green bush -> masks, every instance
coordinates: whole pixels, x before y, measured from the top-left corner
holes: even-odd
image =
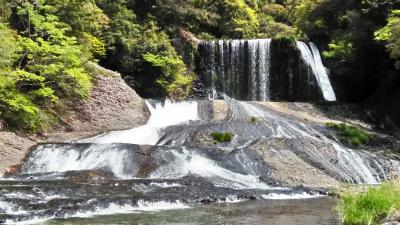
[[[269,15],[273,17],[275,21],[282,22],[288,22],[289,20],[288,10],[282,5],[273,3],[271,4],[267,4],[262,7],[260,11],[266,15]]]
[[[339,132],[340,136],[340,140],[343,142],[346,142],[355,146],[358,146],[362,144],[366,144],[369,143],[370,139],[370,135],[366,132],[358,127],[350,126],[346,124],[342,123],[343,124],[331,123],[326,123],[326,127],[334,129]]]
[[[371,225],[378,224],[380,220],[384,218],[394,211],[400,209],[400,181],[394,181],[392,182],[383,184],[377,188],[371,188],[365,193],[357,195],[348,194],[344,196],[343,200],[339,206],[339,210],[341,213],[344,224],[351,225]]]
[[[0,23],[0,40],[3,44],[0,48],[2,61],[0,65],[0,118],[5,121],[8,128],[35,132],[50,129],[56,122],[57,109],[67,101],[87,98],[92,86],[91,78],[84,67],[90,54],[77,42],[76,38],[67,35],[70,28],[67,24],[60,22],[59,18],[54,14],[54,8],[46,4],[46,1],[38,0],[35,4],[25,1],[14,3],[11,9],[14,13],[10,20],[10,24]]]
[[[232,133],[228,132],[224,133],[217,132],[213,132],[212,131],[211,136],[216,142],[220,143],[227,142],[231,142],[233,138],[234,135]]]
[[[222,13],[221,18],[220,25],[221,33],[228,35],[234,38],[251,38],[255,37],[257,33],[259,28],[259,24],[257,12],[253,9],[243,0],[225,0],[220,3],[224,13]]]
[[[250,120],[251,123],[255,124],[257,122],[257,118],[255,117],[251,117]]]
[[[388,19],[388,24],[374,33],[375,39],[375,40],[379,41],[383,41],[387,42],[386,48],[390,53],[390,54],[393,59],[397,59],[396,65],[397,69],[400,69],[400,11],[399,9],[391,11],[391,14]]]

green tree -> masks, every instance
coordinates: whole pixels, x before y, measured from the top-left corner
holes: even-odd
[[[220,3],[221,10],[223,13],[221,14],[220,29],[223,34],[229,37],[234,38],[249,38],[256,37],[258,32],[259,27],[259,23],[256,11],[250,7],[242,0],[225,0]]]
[[[70,100],[86,98],[92,85],[90,76],[86,72],[84,68],[88,55],[77,42],[76,38],[67,36],[70,27],[66,24],[59,21],[58,17],[53,14],[55,9],[43,0],[38,0],[34,4],[28,1],[19,2],[11,8],[12,16],[8,19],[15,31],[10,30],[5,24],[0,24],[0,40],[7,45],[2,45],[1,49],[3,60],[0,66],[0,115],[10,128],[22,129],[34,131],[49,129],[56,121],[57,110],[60,105]]]
[[[400,70],[400,10],[393,10],[388,20],[388,22],[386,26],[375,32],[375,40],[382,41],[386,41],[387,43],[386,47],[390,53],[391,57],[398,60],[396,63],[396,68]]]

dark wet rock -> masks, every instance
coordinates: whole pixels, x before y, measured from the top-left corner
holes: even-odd
[[[161,179],[156,179],[112,180],[105,180],[99,183],[87,183],[77,182],[73,179],[55,180],[50,180],[46,181],[42,180],[30,181],[22,180],[18,181],[14,180],[5,182],[0,182],[0,193],[2,197],[0,200],[19,207],[19,210],[24,210],[29,213],[18,215],[10,214],[6,219],[11,219],[17,221],[29,220],[35,217],[40,218],[47,218],[51,217],[62,218],[67,215],[71,216],[78,212],[85,212],[96,211],[109,207],[111,204],[122,207],[136,207],[142,202],[160,202],[160,201],[173,203],[178,201],[185,204],[192,205],[203,203],[204,204],[223,201],[254,199],[260,199],[272,193],[277,194],[301,194],[305,192],[316,195],[321,191],[299,187],[291,189],[267,189],[263,190],[251,189],[244,189],[240,190],[216,186],[206,179],[196,176],[187,176],[180,179],[173,179],[169,180]],[[16,195],[10,195],[10,193],[19,193]]]
[[[95,183],[100,181],[111,180],[115,180],[116,178],[112,172],[100,169],[98,170],[78,171],[69,171],[64,174],[64,177],[76,183]]]

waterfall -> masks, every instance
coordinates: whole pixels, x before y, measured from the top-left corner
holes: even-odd
[[[256,39],[254,40],[233,40],[204,42],[200,45],[204,52],[203,56],[204,66],[203,74],[208,84],[208,95],[211,100],[220,97],[226,94],[230,97],[241,99],[267,101],[269,100],[269,84],[270,62],[270,47],[271,39]]]
[[[302,58],[306,64],[308,64],[310,67],[314,76],[315,76],[318,82],[318,84],[322,91],[325,100],[330,101],[336,101],[336,97],[332,87],[326,70],[324,66],[323,65],[321,57],[318,49],[315,45],[314,43],[310,42],[310,48],[306,43],[298,41],[297,45],[301,53]]]
[[[198,105],[196,101],[186,102],[172,102],[168,100],[163,103],[159,101],[153,105],[146,101],[146,103],[151,113],[150,118],[146,125],[128,130],[120,131],[115,131],[100,135],[92,138],[81,140],[80,143],[126,143],[148,145],[156,145],[159,139],[159,131],[163,128],[174,125],[188,122],[192,120],[199,120],[198,109]]]
[[[203,42],[199,45],[200,62],[198,67],[198,71],[206,87],[209,99],[224,99],[224,95],[240,100],[263,101],[277,100],[294,101],[312,101],[317,100],[336,101],[336,97],[332,87],[326,70],[322,63],[321,57],[318,49],[312,42],[308,45],[303,42],[298,42],[294,49],[289,45],[282,44],[278,41],[273,41],[270,39],[256,39],[252,40],[223,40]]]

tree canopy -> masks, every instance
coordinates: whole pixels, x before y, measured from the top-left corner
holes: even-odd
[[[400,3],[395,0],[225,0],[218,1],[208,0],[24,0],[14,1],[0,0],[0,39],[2,43],[0,47],[0,117],[10,128],[30,130],[34,131],[48,129],[58,121],[57,112],[74,99],[84,99],[88,97],[92,84],[92,77],[86,68],[87,61],[94,61],[107,68],[120,72],[127,83],[137,90],[142,97],[167,97],[177,99],[187,98],[195,76],[187,67],[173,45],[178,28],[184,28],[202,39],[263,38],[279,38],[313,40],[323,51],[324,59],[330,70],[332,79],[344,90],[347,101],[362,101],[369,97],[377,87],[377,82],[389,74],[398,74],[400,67]],[[354,79],[360,83],[356,92],[347,92],[349,83],[354,85]]]

